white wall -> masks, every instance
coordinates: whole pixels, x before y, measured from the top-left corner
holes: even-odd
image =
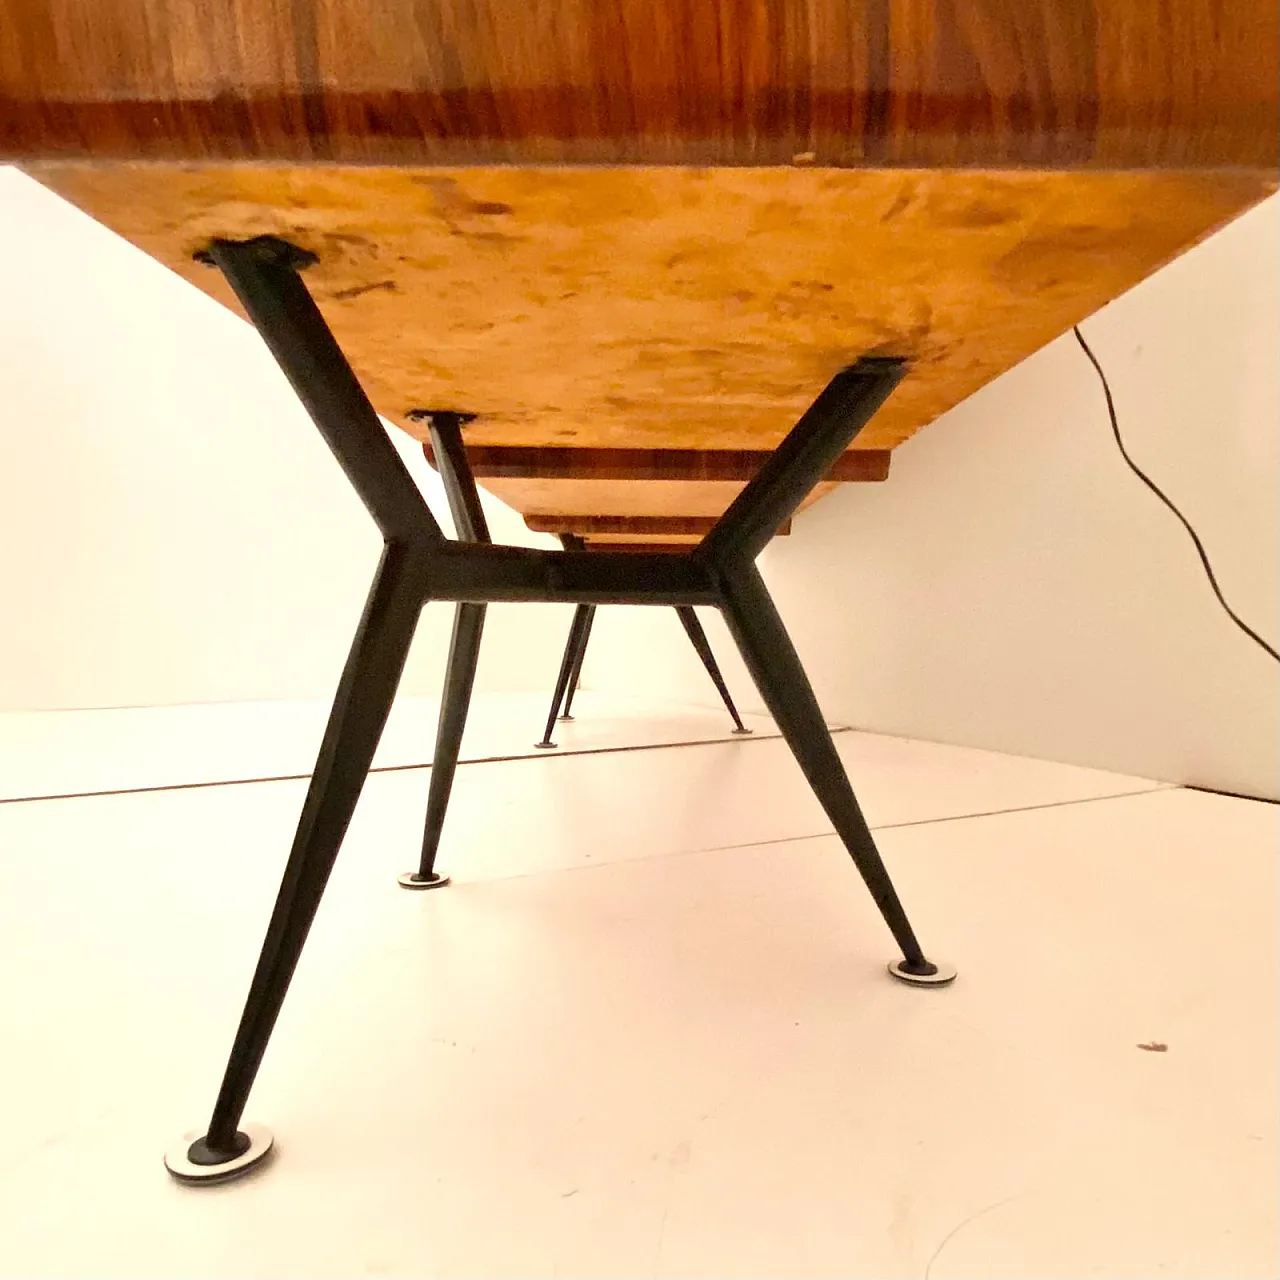
[[[1125,467],[1111,436],[1097,377],[1068,334],[996,381],[896,451],[887,484],[846,486],[797,519],[793,536],[772,543],[761,564],[829,716],[870,729],[979,746],[1273,797],[1280,791],[1280,707],[1276,666],[1223,616],[1183,529]],[[1104,309],[1083,326],[1112,383],[1123,433],[1131,451],[1198,529],[1232,606],[1274,644],[1280,631],[1280,341],[1280,204],[1273,198]],[[595,683],[714,703],[715,698],[673,619],[612,613],[600,617],[586,676]],[[721,626],[710,635],[744,704],[760,706]]]
[[[373,525],[255,333],[216,303],[16,170],[0,170],[0,709],[88,707],[329,696],[333,690],[381,547]],[[567,606],[496,606],[490,611],[479,678],[480,688],[546,688],[553,682],[571,611]],[[405,692],[434,692],[440,686],[453,606],[428,606],[406,671]],[[392,432],[444,528],[452,529],[437,479],[411,440]],[[496,541],[556,545],[527,531],[513,511],[490,499],[485,503]]]

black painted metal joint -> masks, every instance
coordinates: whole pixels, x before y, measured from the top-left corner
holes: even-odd
[[[268,234],[245,240],[237,241],[215,239],[205,248],[197,251],[192,255],[194,260],[203,265],[215,267],[219,266],[218,251],[229,250],[236,255],[252,258],[262,265],[282,267],[297,271],[304,270],[318,264],[319,258],[315,253],[280,237]]]

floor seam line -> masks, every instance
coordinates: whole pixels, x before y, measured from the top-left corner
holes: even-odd
[[[313,775],[309,772],[202,781],[184,782],[40,795],[0,797],[0,806],[48,801],[130,795],[307,780]],[[585,756],[672,749],[728,743],[743,744],[781,740],[781,732],[773,731],[747,737],[719,737],[667,743],[638,744],[607,747],[557,749],[555,756],[525,754],[484,756],[458,761],[457,769],[468,765],[536,761]],[[432,769],[432,761],[375,766],[369,768],[368,775]],[[848,725],[830,729],[832,734],[852,731]]]
[[[1150,786],[1128,791],[1095,796],[1090,796],[970,813],[884,824],[870,827],[873,831],[902,829],[945,822],[962,821],[971,819],[1085,804],[1146,795],[1169,790],[1186,790],[1187,788],[1171,783],[1156,783]]]
[[[668,859],[832,838],[839,839],[837,833],[832,830],[691,849],[678,849],[662,853],[644,854],[598,862],[585,862],[570,866],[549,867],[490,877],[468,882],[463,878],[455,878],[454,885],[503,882],[543,875],[600,869],[639,861]],[[1159,783],[1150,787],[1132,791],[988,811],[900,823],[890,823],[870,827],[872,832],[892,830],[1002,815],[1036,811],[1146,795],[1172,790],[1189,790],[1177,784]]]

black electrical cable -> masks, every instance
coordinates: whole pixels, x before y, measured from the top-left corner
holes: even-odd
[[[1074,336],[1095,370],[1101,382],[1113,435],[1124,461],[1145,486],[1170,510],[1183,526],[1193,542],[1212,589],[1223,609],[1236,626],[1250,638],[1274,660],[1280,663],[1280,653],[1242,619],[1229,605],[1222,592],[1200,537],[1186,518],[1168,497],[1133,460],[1124,443],[1119,428],[1111,390],[1105,373],[1078,326],[1073,326]]]

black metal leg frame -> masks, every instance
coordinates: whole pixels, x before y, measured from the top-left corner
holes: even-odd
[[[699,546],[683,556],[512,548],[490,545],[454,414],[436,414],[431,425],[461,542],[444,538],[297,272],[314,258],[273,236],[240,242],[215,241],[203,256],[221,270],[381,530],[386,544],[335,698],[275,905],[211,1118],[203,1134],[189,1134],[165,1156],[170,1172],[186,1181],[219,1181],[245,1172],[268,1154],[271,1136],[240,1118],[386,721],[421,608],[428,600],[459,603],[441,713],[422,864],[407,880],[426,887],[439,882],[432,866],[472,684],[487,601],[570,602],[588,610],[597,604],[712,605],[721,609],[765,702],[868,887],[904,957],[890,966],[893,975],[916,985],[942,985],[955,971],[926,960],[882,862],[828,732],[803,668],[753,562],[761,549],[891,392],[904,371],[898,360],[867,357],[839,372]],[[572,662],[560,675],[566,690],[573,673]]]
[[[676,613],[689,639],[718,693],[734,725],[734,734],[748,735],[752,732],[745,727],[733,701],[696,612],[691,606],[676,606]]]
[[[572,700],[576,691],[597,606],[593,604],[579,604],[575,610],[554,691],[551,705],[542,739],[533,745],[541,749],[548,749],[557,746],[552,739],[555,723],[563,705],[563,718],[571,719]]]
[[[571,707],[578,685],[596,609],[595,605],[584,604],[577,607],[570,629],[543,737],[535,746],[542,750],[556,747],[552,735],[557,718],[572,721]],[[748,736],[752,731],[745,727],[733,701],[696,612],[692,606],[676,606],[676,614],[722,700],[735,727],[733,733]],[[559,537],[566,550],[585,550],[584,541],[575,535],[565,534]],[[446,472],[445,484],[447,488],[450,482]]]

